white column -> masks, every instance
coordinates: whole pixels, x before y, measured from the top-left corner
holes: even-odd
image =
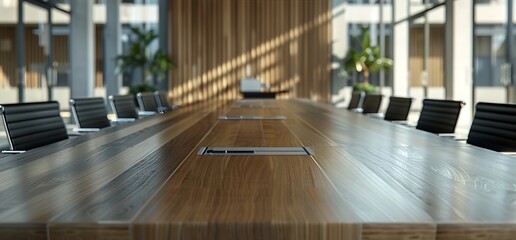
[[[159,48],[168,54],[171,54],[169,48],[169,36],[170,32],[169,25],[169,0],[158,0],[159,8]],[[170,70],[161,82],[157,83],[158,89],[167,91],[168,93],[169,87]]]
[[[454,21],[455,21],[454,16],[455,15],[454,6],[455,6],[454,1],[445,1],[445,22],[444,26],[445,30],[445,36],[444,43],[445,41],[444,54],[444,83],[446,99],[453,99],[453,91],[454,87],[453,82],[454,74],[453,74],[455,70],[453,65],[454,53],[453,46],[454,48],[454,34],[455,36],[454,30],[455,26]]]
[[[93,8],[93,0],[71,0],[71,18],[70,27],[71,31],[70,38],[70,68],[71,90],[71,98],[84,97],[92,97],[94,93],[95,73],[95,57],[94,34],[94,25],[92,16]]]
[[[16,54],[18,85],[18,99],[19,103],[23,103],[25,100],[25,75],[26,71],[25,58],[25,47],[15,47]],[[25,10],[23,6],[24,2],[23,0],[18,0],[18,20],[16,28],[16,43],[22,46],[25,46],[25,33],[24,14],[24,10]]]
[[[409,21],[405,21],[394,26],[394,54],[393,59],[394,65],[393,70],[394,74],[393,85],[393,95],[402,97],[409,95],[409,71],[408,67],[409,55]],[[395,22],[404,19],[408,17],[408,0],[395,0],[394,3],[394,10],[395,16],[393,16]]]
[[[122,53],[121,35],[120,10],[120,0],[110,0],[106,2],[106,21],[104,35],[104,72],[106,91],[107,96],[112,95],[118,95],[122,86],[122,79],[121,75],[116,74],[115,71],[117,64],[115,58]]]
[[[466,102],[467,105],[462,108],[458,124],[458,127],[469,128],[472,118],[472,103],[473,105],[472,93],[473,89],[472,84],[472,76],[473,72],[472,59],[473,56],[472,51],[472,0],[454,0],[454,13],[453,20],[454,28],[453,45],[452,49],[453,53],[453,58],[452,62],[453,66],[453,77],[452,98],[455,100],[460,100]]]
[[[346,105],[341,101],[349,99],[352,90],[347,91],[349,92],[344,91],[347,79],[343,73],[344,69],[341,68],[343,59],[345,58],[348,48],[349,42],[348,44],[349,33],[348,29],[349,21],[346,21],[346,5],[340,0],[333,0],[332,5],[333,5],[332,12],[332,57],[331,59],[332,63],[331,67],[332,95],[332,102],[341,106]]]
[[[514,16],[515,5],[512,0],[507,0],[507,16],[506,33],[510,40],[508,42],[506,39],[506,49],[507,47],[506,54],[507,62],[510,63],[511,68],[510,69],[510,79],[511,85],[508,89],[508,99],[507,99],[509,103],[516,103],[516,75],[515,77],[516,71],[516,62],[514,56],[514,50],[515,45],[513,40],[514,38],[514,29],[513,31],[515,25],[513,20]]]

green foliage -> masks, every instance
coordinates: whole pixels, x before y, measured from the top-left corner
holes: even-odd
[[[173,63],[166,53],[164,53],[160,48],[154,55],[151,61],[149,62],[148,67],[148,71],[157,75],[158,78],[161,79],[165,77],[165,75],[166,71],[174,67],[175,67]]]
[[[349,49],[345,58],[343,62],[344,69],[348,72],[356,71],[364,74],[365,81],[363,82],[368,83],[369,77],[369,72],[377,72],[381,70],[386,70],[391,69],[393,65],[393,60],[386,58],[382,58],[380,55],[380,46],[371,46],[370,36],[369,32],[369,28],[365,26],[361,26],[361,35],[357,37],[354,37],[354,41],[359,44],[359,49],[351,48]]]
[[[368,83],[356,83],[353,87],[353,92],[364,92],[367,94],[373,94],[377,93],[377,87]]]
[[[147,83],[147,76],[154,78],[155,76],[159,80],[165,77],[166,71],[175,69],[175,65],[168,55],[160,49],[153,53],[150,52],[149,47],[152,42],[158,38],[157,34],[152,30],[145,32],[137,28],[131,28],[131,32],[136,36],[136,41],[133,42],[129,48],[128,54],[124,55],[120,55],[115,58],[118,64],[116,71],[120,75],[123,71],[130,70],[137,68],[141,68],[144,72],[143,80],[144,84],[136,87],[144,87],[149,85],[153,85],[153,82]]]

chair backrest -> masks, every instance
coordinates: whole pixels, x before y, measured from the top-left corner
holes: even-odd
[[[359,108],[361,105],[361,101],[364,94],[364,92],[353,92],[348,107],[349,110]]]
[[[60,115],[59,103],[55,101],[50,102],[40,102],[30,103],[10,104],[0,105],[0,110],[2,117],[4,126],[11,150],[28,150],[63,140],[68,138],[67,131],[63,121]]]
[[[379,111],[383,96],[378,94],[369,94],[365,95],[362,105],[362,113],[366,114],[371,113],[378,113]]]
[[[389,104],[385,113],[384,118],[385,120],[392,121],[404,121],[407,119],[410,109],[412,101],[412,98],[395,97],[391,96],[389,102]]]
[[[476,105],[476,111],[470,130],[467,141],[467,143],[496,151],[512,152],[516,152],[516,105],[512,104],[507,104],[485,103],[481,102]]]
[[[137,95],[137,99],[139,107],[141,111],[149,111],[158,112],[158,106],[155,98],[153,93],[138,93]]]
[[[70,105],[72,112],[74,118],[78,128],[102,128],[110,126],[110,122],[106,115],[108,115],[104,101],[104,99],[99,97],[100,98],[76,98],[70,100]]]
[[[167,93],[162,92],[158,91],[155,91],[154,94],[155,100],[158,106],[158,110],[163,111],[167,111],[172,110],[173,107],[169,104],[168,100]]]
[[[133,95],[111,95],[113,96],[109,96],[109,99],[113,110],[117,116],[117,118],[131,118],[136,119],[138,118],[138,114],[136,111],[135,101]]]
[[[423,106],[416,128],[422,130],[429,132],[436,133],[454,133],[457,121],[462,107],[465,103],[461,101],[444,100],[424,99],[423,102]]]

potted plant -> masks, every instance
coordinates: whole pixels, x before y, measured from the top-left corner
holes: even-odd
[[[175,65],[167,54],[163,50],[159,49],[154,52],[150,50],[151,43],[159,36],[152,30],[145,32],[137,28],[131,28],[131,31],[136,37],[135,41],[131,43],[128,53],[124,55],[120,55],[116,57],[118,65],[116,71],[119,74],[127,70],[132,70],[138,68],[142,69],[142,75],[143,83],[139,85],[134,85],[130,87],[130,93],[134,95],[139,92],[151,92],[156,90],[155,85],[156,81],[159,81],[164,78],[167,70],[174,70]]]
[[[371,45],[369,27],[361,26],[361,35],[353,38],[359,47],[355,48],[350,48],[347,53],[343,63],[345,70],[349,73],[355,70],[358,74],[362,73],[364,77],[364,82],[355,84],[353,90],[356,91],[362,91],[366,93],[376,93],[376,86],[369,84],[369,78],[370,74],[378,71],[391,69],[393,65],[393,61],[388,58],[380,57],[380,47]]]

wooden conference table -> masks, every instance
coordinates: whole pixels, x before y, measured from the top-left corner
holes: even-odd
[[[290,101],[224,102],[184,107],[169,113],[64,141],[22,154],[3,158],[0,164],[0,239],[345,239],[516,239],[516,159],[483,149],[441,138],[431,134],[318,103],[301,100]],[[204,147],[311,147],[313,156],[199,156],[198,149]],[[218,120],[222,116],[285,116],[283,120]]]

